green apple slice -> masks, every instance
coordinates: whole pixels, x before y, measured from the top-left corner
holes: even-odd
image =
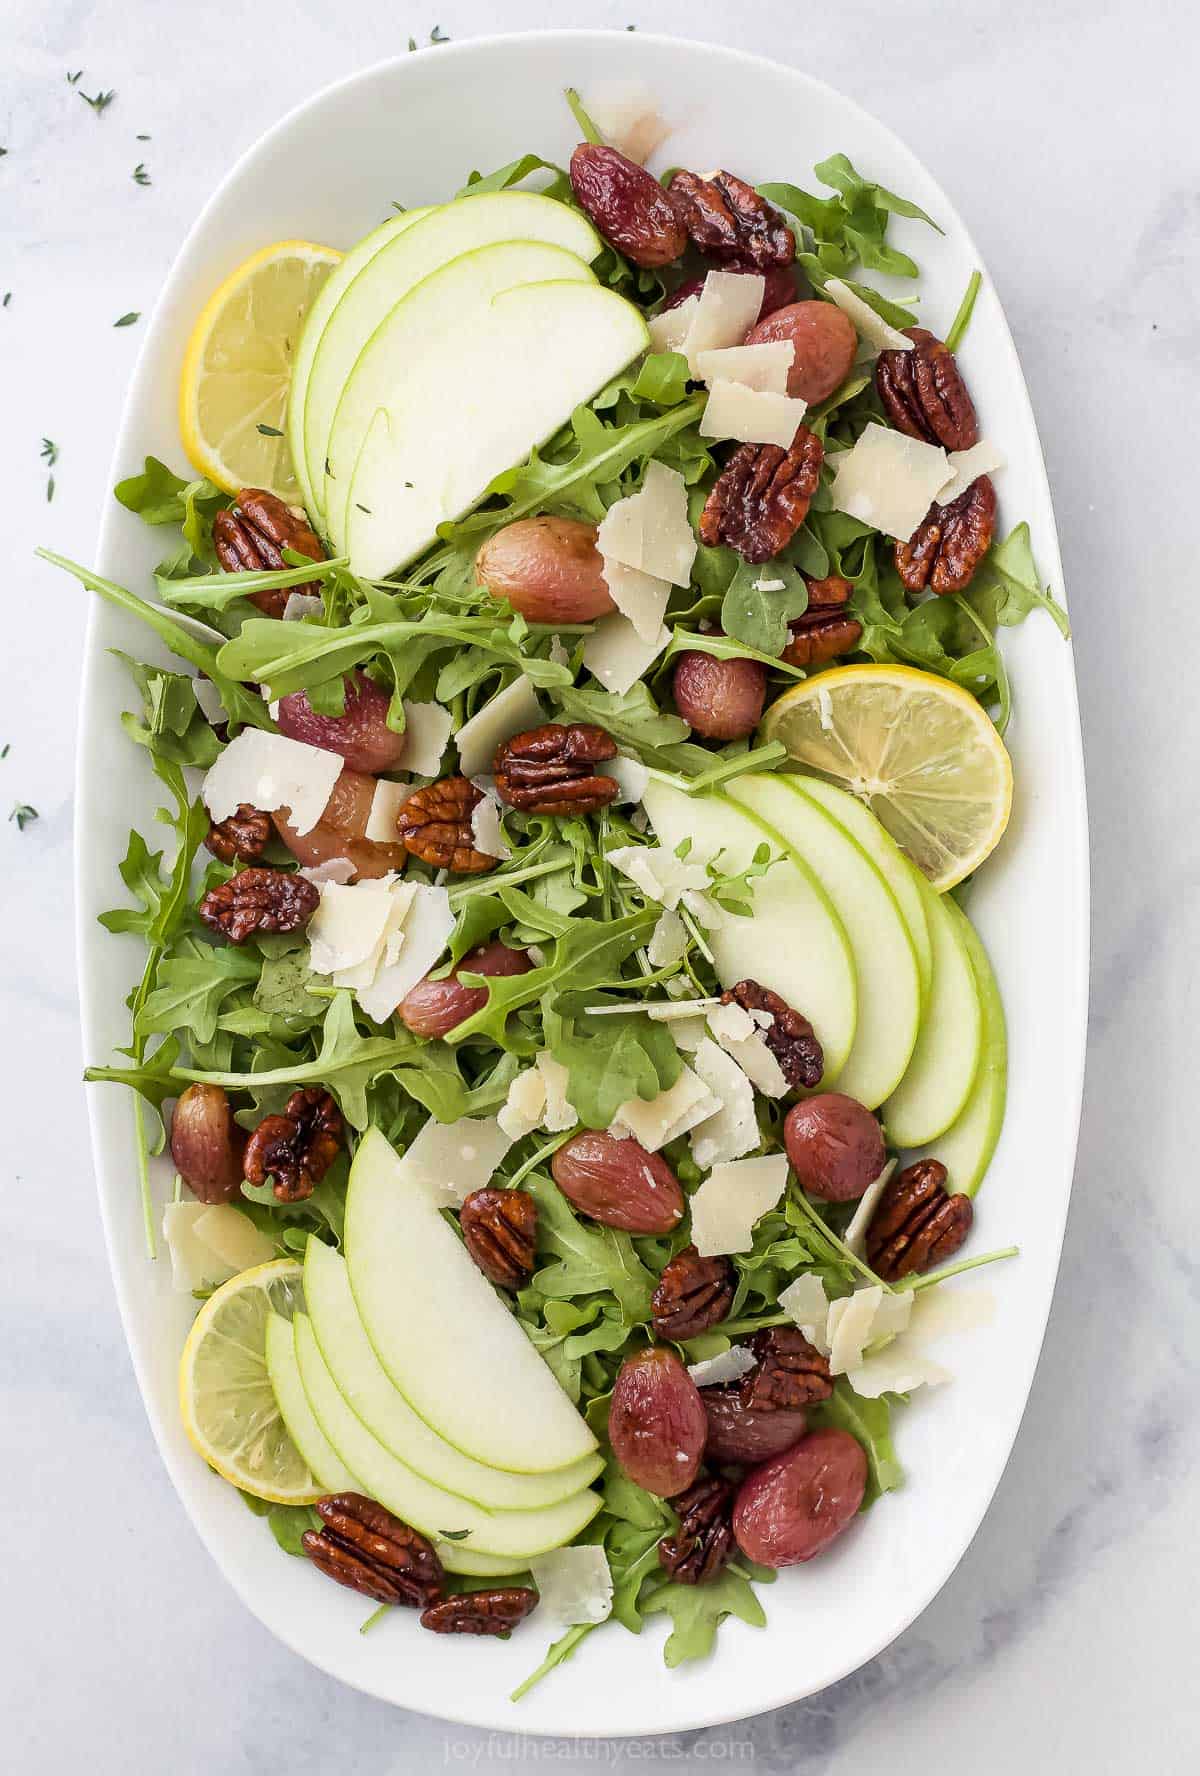
[[[831,1081],[844,1065],[855,1039],[857,1012],[856,972],[850,944],[839,915],[814,873],[760,820],[722,794],[693,796],[653,779],[644,793],[644,804],[660,843],[669,851],[690,839],[696,859],[712,860],[720,852],[722,866],[734,873],[748,867],[765,841],[778,858],[764,874],[752,880],[753,915],[725,914],[720,925],[707,934],[719,977],[726,987],[750,977],[779,994],[810,1020],[824,1050],[826,1078]]]
[[[593,1434],[517,1321],[476,1266],[424,1182],[376,1129],[369,1129],[360,1143],[351,1168],[345,1215],[345,1250],[351,1288],[363,1325],[387,1374],[412,1406],[443,1438],[480,1463],[516,1473],[546,1474],[587,1458],[597,1447]]]
[[[894,895],[868,855],[832,816],[791,786],[791,777],[751,773],[729,784],[730,797],[769,824],[792,854],[811,869],[839,913],[853,952],[858,988],[858,1016],[853,1047],[837,1078],[838,1089],[874,1110],[904,1078],[920,1027],[922,999],[917,955]],[[790,1001],[806,1015],[803,999]]]
[[[973,1196],[981,1184],[997,1144],[1005,1112],[1007,1062],[1005,1017],[999,990],[984,947],[968,918],[949,898],[942,903],[958,927],[971,961],[982,1010],[982,1051],[979,1065],[966,1104],[929,1154],[948,1167],[948,1191]]]
[[[444,1569],[449,1572],[466,1576],[487,1577],[508,1577],[528,1570],[528,1558],[495,1556],[472,1550],[455,1541],[435,1540],[435,1550]]]
[[[557,1504],[527,1511],[490,1512],[423,1479],[379,1444],[344,1401],[324,1361],[307,1315],[297,1315],[293,1322],[298,1369],[313,1412],[327,1438],[361,1482],[362,1490],[404,1521],[431,1538],[451,1540],[464,1548],[500,1557],[525,1559],[570,1541],[585,1527],[602,1505],[601,1496],[586,1489]],[[453,1339],[455,1333],[447,1327],[446,1336]]]
[[[321,1429],[308,1402],[297,1366],[292,1323],[280,1315],[271,1311],[267,1319],[265,1339],[266,1366],[279,1410],[289,1434],[317,1483],[327,1493],[358,1489],[358,1481],[341,1460]]]
[[[293,468],[301,488],[304,503],[311,516],[315,514],[314,489],[308,473],[304,424],[307,389],[313,362],[328,322],[349,286],[368,263],[396,237],[431,213],[430,207],[409,210],[391,218],[366,236],[346,254],[322,284],[307,313],[293,358],[287,414],[287,436]]]
[[[882,1113],[890,1144],[905,1149],[922,1146],[943,1134],[962,1112],[976,1074],[981,1054],[982,1018],[980,997],[961,926],[945,897],[938,895],[915,868],[910,866],[923,891],[933,951],[933,980],[918,1038],[907,1073],[884,1106]]]
[[[383,250],[370,256],[343,290],[313,356],[306,399],[303,447],[315,497],[322,512],[325,508],[324,464],[339,402],[363,351],[398,303],[430,275],[464,254],[492,244],[519,241],[541,242],[561,248],[586,265],[602,250],[602,240],[581,212],[539,193],[508,191],[461,199],[424,214],[418,225],[384,244]]]
[[[788,784],[818,802],[867,853],[891,889],[908,930],[916,956],[921,981],[922,1003],[927,1000],[932,977],[932,948],[923,898],[912,877],[908,862],[899,847],[870,809],[854,795],[823,779],[789,772]]]
[[[323,508],[325,527],[333,548],[345,552],[354,476],[363,445],[377,415],[387,418],[396,408],[397,424],[390,434],[400,442],[400,415],[441,439],[448,435],[457,449],[469,451],[475,435],[490,422],[494,407],[490,380],[496,366],[490,355],[482,367],[473,345],[478,330],[487,326],[494,297],[515,286],[550,280],[594,284],[594,275],[582,259],[560,247],[541,241],[508,240],[472,248],[430,272],[398,301],[360,350],[340,392],[324,448]],[[446,475],[444,442],[437,456],[437,477]],[[391,494],[414,492],[398,481]]]
[[[322,1354],[343,1397],[376,1438],[397,1457],[427,1479],[486,1508],[527,1509],[558,1502],[590,1483],[603,1470],[603,1457],[594,1453],[561,1469],[542,1474],[515,1474],[484,1466],[445,1441],[411,1406],[384,1371],[359,1317],[344,1258],[320,1240],[309,1239],[304,1264],[304,1294],[309,1316]]]
[[[525,273],[482,305],[478,299],[482,268],[458,272],[459,301],[467,312],[448,337],[440,329],[450,303],[445,287],[435,293],[430,286],[451,281],[451,266],[412,295],[362,360],[340,409],[330,454],[343,462],[343,410],[351,415],[351,434],[368,405],[375,404],[345,510],[344,547],[358,573],[375,579],[410,561],[434,540],[439,524],[459,518],[478,502],[497,475],[523,461],[648,345],[648,332],[641,312],[618,293],[569,272],[569,256],[559,255],[566,263],[561,274],[535,280],[532,257]],[[500,254],[505,249],[489,248],[472,257]],[[331,531],[337,525],[332,503],[329,510]]]

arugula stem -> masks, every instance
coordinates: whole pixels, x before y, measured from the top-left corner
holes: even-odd
[[[865,1262],[855,1254],[814,1209],[800,1189],[791,1192],[790,1200],[794,1201],[819,1232],[840,1254],[846,1264],[861,1274],[871,1286],[881,1286],[887,1293],[897,1293],[893,1286],[875,1274]]]
[[[384,1617],[390,1610],[392,1606],[387,1604],[381,1604],[361,1625],[359,1629],[360,1635],[364,1635]]]
[[[898,1291],[915,1292],[938,1284],[954,1276],[997,1261],[1019,1256],[1019,1247],[1011,1246],[967,1259],[926,1274],[902,1279],[897,1286]]]
[[[688,911],[680,905],[678,909],[679,915],[697,947],[708,963],[715,968],[715,958],[696,922]]]
[[[290,566],[278,570],[223,572],[189,578],[185,581],[175,581],[156,575],[156,582],[163,597],[168,603],[186,608],[193,605],[215,607],[260,590],[279,588],[321,580],[349,566],[349,557],[342,557],[317,562],[306,561],[303,566]]]
[[[574,1136],[577,1131],[577,1126],[555,1135],[535,1151],[506,1182],[508,1188],[514,1188],[546,1158],[550,1156]]]
[[[772,765],[787,756],[787,749],[780,741],[772,741],[737,757],[721,761],[711,769],[685,781],[688,794],[696,794],[715,787],[742,774]]]
[[[571,1656],[578,1645],[598,1624],[591,1623],[574,1626],[551,1647],[541,1665],[510,1694],[510,1701],[515,1702],[520,1700],[545,1676],[554,1668]]]
[[[981,284],[981,274],[977,269],[972,274],[957,312],[945,340],[945,344],[950,351],[955,351],[966,333]]]
[[[593,145],[604,145],[604,138],[582,104],[577,89],[568,86],[564,92],[567,103],[586,141]]]
[[[148,1154],[145,1129],[140,1099],[135,1092],[131,1092],[135,1129],[135,1143],[144,1232],[147,1255],[152,1261],[157,1259],[157,1250],[148,1167]]]
[[[502,888],[571,868],[571,860],[567,859],[528,866],[503,875],[493,874],[484,881],[472,884],[463,884],[448,891],[451,907],[459,907],[465,900],[482,895],[498,893]]]

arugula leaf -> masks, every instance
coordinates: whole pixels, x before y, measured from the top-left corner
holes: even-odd
[[[227,999],[259,977],[259,958],[233,945],[218,947],[189,941],[187,953],[166,958],[158,970],[156,987],[146,995],[134,1018],[135,1035],[140,1038],[155,1033],[191,1033],[199,1043],[210,1042],[216,1031],[218,1015]]]
[[[608,1293],[615,1298],[629,1326],[646,1323],[650,1315],[650,1297],[657,1279],[641,1261],[628,1234],[609,1228],[585,1223],[578,1218],[562,1193],[546,1174],[533,1172],[523,1185],[538,1203],[538,1253],[550,1255],[554,1261],[540,1269],[533,1278],[533,1288],[549,1299]]]
[[[112,652],[127,666],[142,694],[143,712],[140,721],[128,711],[122,715],[122,724],[132,739],[160,756],[201,769],[208,769],[219,755],[221,748],[216,736],[198,706],[192,678],[163,668],[149,666],[114,648]]]
[[[672,1669],[685,1662],[704,1657],[711,1651],[720,1622],[731,1615],[754,1627],[765,1627],[765,1613],[747,1577],[734,1566],[729,1565],[714,1579],[703,1585],[684,1585],[672,1580],[660,1587],[641,1607],[644,1615],[666,1612],[671,1616],[674,1626],[664,1648],[664,1663]]]
[[[608,1017],[587,1016],[582,1002],[600,1003],[595,995],[570,995],[544,1008],[544,1027],[547,1047],[568,1070],[567,1097],[585,1128],[608,1129],[620,1105],[632,1098],[651,1099],[677,1082],[682,1064],[677,1047],[666,1026],[636,1016]]]
[[[254,1005],[268,1015],[295,1020],[320,1021],[328,1007],[327,998],[314,996],[309,990],[309,984],[317,978],[308,967],[305,950],[265,958],[252,996]]]
[[[781,654],[789,639],[789,622],[803,615],[808,605],[807,583],[798,570],[781,559],[761,566],[741,561],[721,602],[721,624],[727,635],[772,658]]]
[[[142,474],[128,477],[117,484],[114,494],[119,503],[151,525],[175,523],[181,526],[189,557],[206,565],[215,559],[212,544],[212,521],[217,512],[231,503],[228,495],[204,478],[187,481],[176,475],[157,458],[146,456]]]
[[[268,1525],[278,1545],[289,1555],[306,1557],[301,1538],[310,1529],[321,1530],[323,1521],[311,1506],[272,1505],[266,1512]]]
[[[890,1407],[887,1398],[869,1399],[858,1396],[843,1377],[835,1381],[833,1394],[812,1411],[809,1421],[812,1427],[831,1426],[850,1432],[863,1447],[868,1459],[868,1483],[861,1509],[866,1510],[883,1493],[900,1488],[904,1483],[904,1471],[895,1453],[890,1430]]]
[[[524,1005],[542,1000],[549,991],[565,984],[578,991],[615,977],[622,963],[648,938],[657,918],[657,907],[614,920],[576,918],[554,943],[553,953],[542,966],[515,977],[479,976],[463,971],[459,978],[468,985],[488,988],[489,1003],[448,1033],[446,1043],[456,1045],[471,1037],[483,1035],[501,1047],[507,1046],[505,1025],[510,1014]]]
[[[1023,521],[1017,525],[1003,541],[994,544],[963,599],[991,625],[1012,626],[1020,623],[1035,608],[1045,609],[1066,639],[1071,635],[1067,613],[1050,593],[1042,588],[1032,550],[1029,524]]]
[[[676,746],[687,739],[691,729],[681,717],[661,710],[644,683],[638,682],[626,693],[618,694],[593,685],[556,687],[550,694],[566,720],[592,722],[604,727],[623,751],[633,752],[645,762],[656,762],[663,748]],[[707,762],[712,756],[704,753]]]

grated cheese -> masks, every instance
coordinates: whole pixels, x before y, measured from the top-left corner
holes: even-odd
[[[786,1186],[788,1163],[784,1154],[774,1154],[716,1164],[691,1199],[692,1237],[700,1256],[714,1256],[750,1250],[755,1222],[776,1205]]]
[[[867,425],[852,449],[839,455],[831,491],[832,508],[846,513],[901,541],[908,541],[926,515],[935,496],[953,476],[944,450],[872,422]]]
[[[288,808],[290,826],[300,835],[308,833],[318,823],[344,765],[339,754],[256,728],[246,728],[230,741],[204,778],[201,797],[214,821],[220,822],[232,815],[241,804],[249,804],[265,812]]]

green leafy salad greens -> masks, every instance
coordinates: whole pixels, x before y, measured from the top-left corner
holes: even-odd
[[[488,1003],[445,1041],[417,1038],[394,1016],[379,1025],[310,966],[303,931],[226,945],[197,916],[200,897],[235,873],[201,848],[209,825],[197,778],[244,726],[273,729],[268,701],[302,690],[319,714],[342,713],[348,674],[362,669],[390,695],[389,725],[404,730],[404,699],[437,700],[458,727],[524,673],[552,720],[597,722],[627,755],[693,789],[777,760],[783,748],[698,744],[670,702],[671,663],[682,648],[762,660],[775,695],[804,674],[779,659],[813,577],[844,576],[863,634],[855,657],[914,665],[965,687],[1005,728],[1013,700],[996,633],[1037,607],[1066,622],[1039,580],[1025,524],[994,544],[968,590],[953,597],[909,596],[897,576],[888,539],[830,506],[828,465],[806,521],[763,578],[728,548],[699,547],[690,588],[674,591],[666,617],[672,640],[644,681],[617,696],[582,669],[583,627],[562,632],[529,623],[475,582],[475,553],[497,529],[525,515],[550,513],[597,521],[657,460],[683,475],[695,523],[719,465],[698,424],[704,403],[681,356],[660,352],[617,377],[543,449],[496,478],[481,502],[399,578],[367,583],[342,560],[300,560],[277,572],[221,573],[211,527],[229,498],[204,480],[185,480],[155,458],[115,489],[118,500],[168,539],[150,600],[63,560],[88,589],[149,625],[177,662],[173,669],[122,655],[131,677],[131,707],[121,720],[162,787],[161,845],[132,830],[119,872],[127,894],[103,925],[142,940],[145,963],[128,999],[131,1037],[115,1064],[89,1067],[86,1078],[133,1087],[146,1240],[155,1246],[147,1158],[164,1147],[162,1107],[193,1080],[227,1087],[247,1128],[280,1109],[296,1086],[320,1083],[336,1096],[351,1142],[371,1124],[402,1150],[426,1121],[494,1114],[527,1059],[547,1048],[568,1069],[567,1095],[584,1126],[606,1129],[622,1103],[671,1087],[682,1065],[668,1026],[641,1015],[590,1017],[586,1006],[720,992],[702,926],[690,917],[682,956],[655,967],[646,950],[661,909],[608,861],[612,849],[652,843],[636,811],[615,806],[587,819],[503,814],[510,855],[488,874],[450,879],[454,925],[442,973],[492,936],[535,953],[531,973],[487,980]],[[624,1358],[648,1342],[651,1295],[663,1266],[691,1236],[635,1237],[581,1218],[553,1184],[548,1163],[566,1135],[531,1134],[511,1147],[496,1181],[522,1185],[539,1205],[538,1269],[510,1304],[528,1336],[603,1441],[614,1378]],[[737,1556],[714,1583],[691,1587],[668,1579],[657,1561],[658,1540],[677,1523],[672,1506],[632,1484],[610,1455],[602,1483],[604,1507],[581,1539],[602,1544],[615,1580],[614,1618],[634,1634],[657,1613],[669,1616],[668,1665],[706,1655],[722,1618],[764,1622],[758,1587],[775,1576]],[[916,314],[857,279],[876,270],[916,281],[919,267],[887,239],[892,216],[931,220],[836,155],[815,168],[822,195],[785,183],[760,188],[797,226],[799,266],[815,290],[837,275],[894,325],[912,325]],[[840,1238],[850,1211],[807,1200],[794,1183],[733,1262],[738,1285],[728,1320],[682,1349],[687,1362],[713,1356],[753,1330],[787,1322],[777,1296],[798,1275],[815,1271],[834,1298],[871,1275]],[[309,1238],[340,1242],[349,1156],[344,1152],[306,1200],[281,1204],[268,1186],[244,1186],[240,1205],[283,1255],[301,1255]],[[859,1399],[843,1378],[813,1419],[850,1428],[869,1455],[867,1505],[903,1482],[892,1441],[893,1401]],[[883,413],[866,363],[805,421],[836,453]],[[473,194],[530,182],[569,205],[575,201],[564,171],[532,153],[463,188]],[[664,299],[663,281],[605,248],[597,275],[650,313]],[[322,612],[284,623],[248,602],[255,591],[319,581]],[[770,865],[767,846],[749,871],[732,877],[709,865],[709,893],[728,917],[750,917],[754,874]],[[280,1545],[297,1554],[311,1514],[277,1507],[269,1515]],[[700,1181],[685,1138],[663,1151],[686,1190]],[[581,1625],[561,1638],[523,1689],[568,1656],[591,1630]],[[758,1099],[765,1149],[781,1146],[782,1106]],[[212,726],[197,701],[197,673],[211,682],[225,719]],[[175,616],[199,617],[215,634],[204,640]],[[293,862],[275,842],[263,863]],[[960,343],[975,289],[952,332]],[[414,861],[412,879],[435,879]]]

